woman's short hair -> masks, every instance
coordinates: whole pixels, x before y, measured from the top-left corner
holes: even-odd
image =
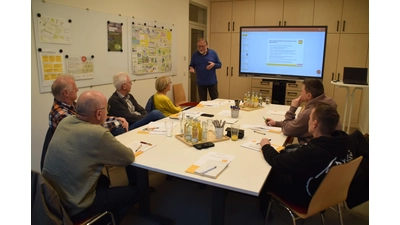
[[[114,88],[115,86],[116,90],[120,90],[122,88],[122,84],[126,83],[127,81],[127,76],[130,76],[125,72],[120,72],[116,74],[113,76],[113,80]]]
[[[156,92],[160,92],[164,91],[171,82],[171,79],[167,76],[161,76],[163,77],[158,77],[156,80],[155,85],[155,89],[158,91]]]

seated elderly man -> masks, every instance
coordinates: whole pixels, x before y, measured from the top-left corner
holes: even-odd
[[[149,113],[139,104],[130,92],[132,86],[132,82],[126,72],[121,72],[113,75],[113,83],[116,89],[116,90],[108,100],[108,115],[122,117],[126,119],[130,125],[129,126],[129,130],[148,124],[149,122],[156,121],[165,117],[159,110],[154,110]]]
[[[49,114],[49,126],[53,128],[53,133],[57,127],[61,120],[68,116],[76,114],[76,102],[78,89],[73,76],[69,75],[59,75],[52,85],[51,89],[54,99],[52,107]],[[128,131],[128,122],[124,118],[120,117],[108,117],[106,121],[102,126],[108,128],[113,135],[116,136],[125,132]]]
[[[102,170],[105,165],[119,166],[129,166],[135,159],[133,151],[121,143],[106,129],[99,125],[104,124],[107,117],[107,100],[105,96],[99,92],[95,91],[86,91],[79,96],[76,106],[76,115],[69,116],[63,119],[58,126],[49,144],[48,150],[45,159],[42,173],[44,178],[51,184],[58,194],[64,207],[73,222],[80,221],[105,211],[112,211],[118,225],[128,211],[135,205],[139,198],[136,187],[132,186],[126,186],[109,188],[109,181],[107,177],[102,174]]]

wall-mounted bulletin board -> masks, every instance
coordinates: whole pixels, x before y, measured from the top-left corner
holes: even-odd
[[[172,50],[177,47],[172,35],[173,25],[156,25],[155,21],[148,21],[130,18],[123,16],[94,11],[49,3],[32,1],[32,18],[34,25],[34,32],[38,63],[39,84],[41,93],[51,92],[51,85],[58,75],[67,73],[74,75],[78,87],[87,87],[112,83],[112,76],[118,72],[125,71],[132,75],[131,79],[137,80],[153,78],[159,76],[176,74],[176,53]]]

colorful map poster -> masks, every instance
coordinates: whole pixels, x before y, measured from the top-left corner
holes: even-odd
[[[167,72],[171,71],[172,67],[172,57],[171,53],[172,45],[172,31],[168,29],[161,27],[148,26],[139,24],[132,24],[132,70],[135,75],[145,74],[163,72]]]
[[[51,17],[43,16],[38,17],[39,37],[39,41],[45,43],[71,44],[71,23],[66,19]]]
[[[90,79],[94,78],[94,72],[93,59],[90,57],[83,56],[79,57],[80,56],[69,56],[66,60],[66,69],[67,73],[73,75],[75,79],[75,80]]]

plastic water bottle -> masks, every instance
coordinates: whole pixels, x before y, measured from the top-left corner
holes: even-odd
[[[187,119],[185,127],[185,140],[190,143],[191,143],[192,139],[192,131],[193,127],[192,122],[192,117],[188,116],[187,115]]]

